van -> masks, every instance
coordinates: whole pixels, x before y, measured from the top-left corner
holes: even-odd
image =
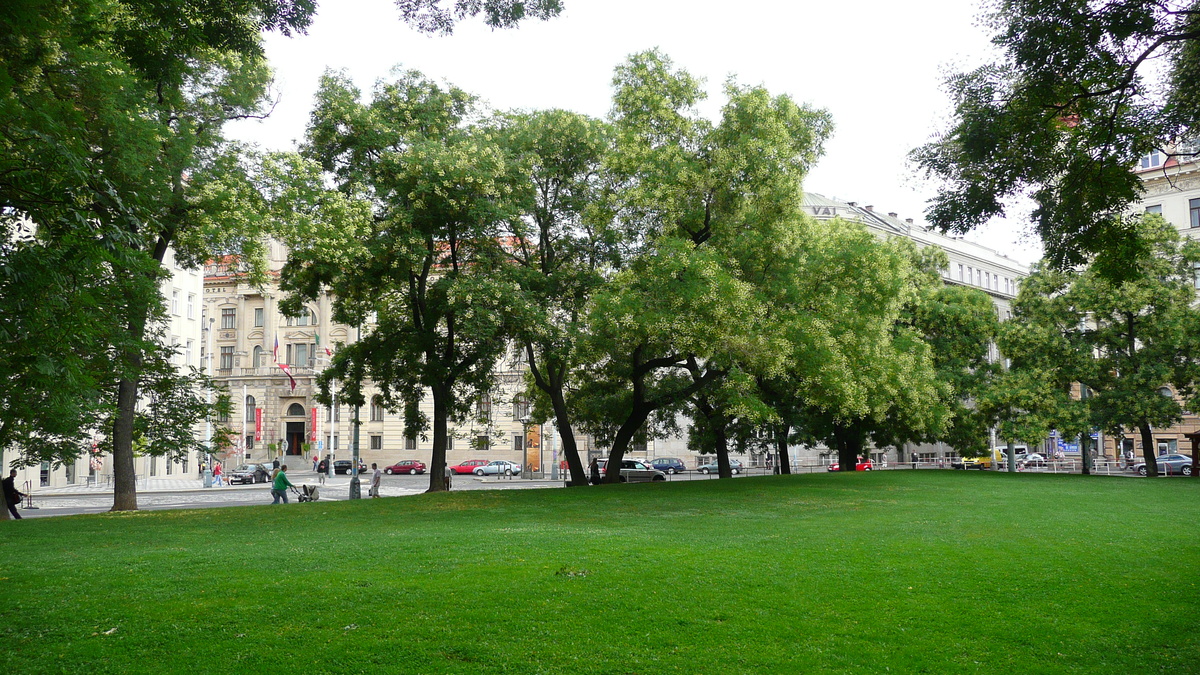
[[[976,457],[965,457],[953,460],[950,466],[955,469],[980,469],[978,470],[992,469],[996,463],[1002,463],[1004,460],[1004,454],[999,450],[993,449],[990,458],[987,454]]]

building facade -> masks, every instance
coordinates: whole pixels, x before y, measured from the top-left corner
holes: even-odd
[[[219,423],[234,431],[234,447],[221,448],[217,458],[229,463],[282,461],[311,468],[313,456],[346,459],[352,457],[353,409],[342,402],[327,407],[317,402],[317,378],[341,345],[352,344],[373,325],[357,327],[331,322],[333,297],[323,294],[299,317],[286,317],[278,309],[282,297],[275,282],[261,288],[247,283],[227,261],[211,261],[204,270],[204,321],[206,328],[206,354],[211,354],[211,375],[234,401],[232,415]],[[515,352],[498,366],[496,387],[475,405],[475,414],[462,423],[451,422],[447,461],[451,466],[467,459],[510,460],[540,472],[557,454],[552,443],[543,444],[538,426],[528,424],[529,406],[520,399],[526,367]],[[403,413],[385,409],[374,394],[379,391],[368,382],[365,393],[368,404],[359,411],[359,456],[366,464],[377,463],[383,467],[404,459],[417,459],[429,465],[432,454],[432,433],[424,438],[405,437]],[[275,279],[286,261],[287,249],[279,242],[270,242],[269,268]],[[432,401],[427,395],[421,411],[432,420]]]

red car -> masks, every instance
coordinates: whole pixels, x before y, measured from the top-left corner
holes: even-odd
[[[472,459],[463,462],[455,466],[451,467],[452,472],[459,475],[466,474],[472,474],[477,467],[485,466],[489,463],[488,460],[476,459]]]
[[[417,460],[402,460],[393,465],[383,468],[384,473],[389,475],[402,473],[413,474],[424,474],[427,468],[425,464]]]
[[[860,461],[855,466],[855,471],[869,471],[874,470],[873,462],[869,461]],[[833,472],[839,471],[840,466],[838,462],[834,462],[828,466],[828,471]]]

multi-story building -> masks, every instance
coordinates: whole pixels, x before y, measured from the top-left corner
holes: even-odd
[[[330,321],[333,298],[324,294],[299,317],[285,317],[279,310],[280,292],[273,282],[262,288],[249,284],[226,259],[207,264],[204,276],[204,321],[209,330],[205,349],[212,349],[212,375],[234,400],[232,416],[221,422],[234,431],[238,442],[217,455],[229,461],[271,461],[277,459],[311,467],[313,456],[333,455],[335,460],[350,458],[352,451],[353,410],[342,402],[330,407],[318,404],[316,379],[339,346],[353,343],[373,326],[354,327]],[[499,365],[495,389],[476,403],[475,415],[463,423],[451,423],[447,460],[452,465],[467,459],[505,459],[529,466],[538,473],[543,465],[539,428],[527,424],[529,405],[519,399],[525,367],[517,354]],[[360,412],[359,455],[367,465],[375,461],[382,467],[403,459],[418,459],[428,464],[432,454],[432,434],[425,438],[405,437],[403,414],[385,409],[374,394],[377,390],[368,382],[366,388],[367,405]],[[275,277],[286,261],[287,249],[276,241],[269,246],[269,268]],[[432,419],[432,400],[426,396],[421,412]]]

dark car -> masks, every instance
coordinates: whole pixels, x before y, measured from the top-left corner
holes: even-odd
[[[335,460],[333,466],[335,474],[346,474],[351,473],[353,465],[352,460]],[[364,473],[368,470],[364,464],[360,459],[358,470],[360,474]]]
[[[649,464],[655,469],[668,474],[674,474],[686,471],[686,467],[683,461],[677,458],[671,457],[664,457],[655,459]]]
[[[1170,454],[1155,458],[1159,473],[1167,475],[1176,474],[1180,474],[1186,476],[1192,476],[1192,457],[1180,454]],[[1147,469],[1144,462],[1140,462],[1134,465],[1133,470],[1140,475],[1144,476],[1147,475]]]
[[[425,473],[427,469],[426,464],[417,460],[402,460],[392,465],[388,466],[383,469],[384,473],[389,475],[396,474],[408,474],[412,475]]]
[[[245,464],[237,467],[228,474],[227,479],[230,484],[245,484],[266,483],[270,478],[270,470],[265,465],[257,464]]]

